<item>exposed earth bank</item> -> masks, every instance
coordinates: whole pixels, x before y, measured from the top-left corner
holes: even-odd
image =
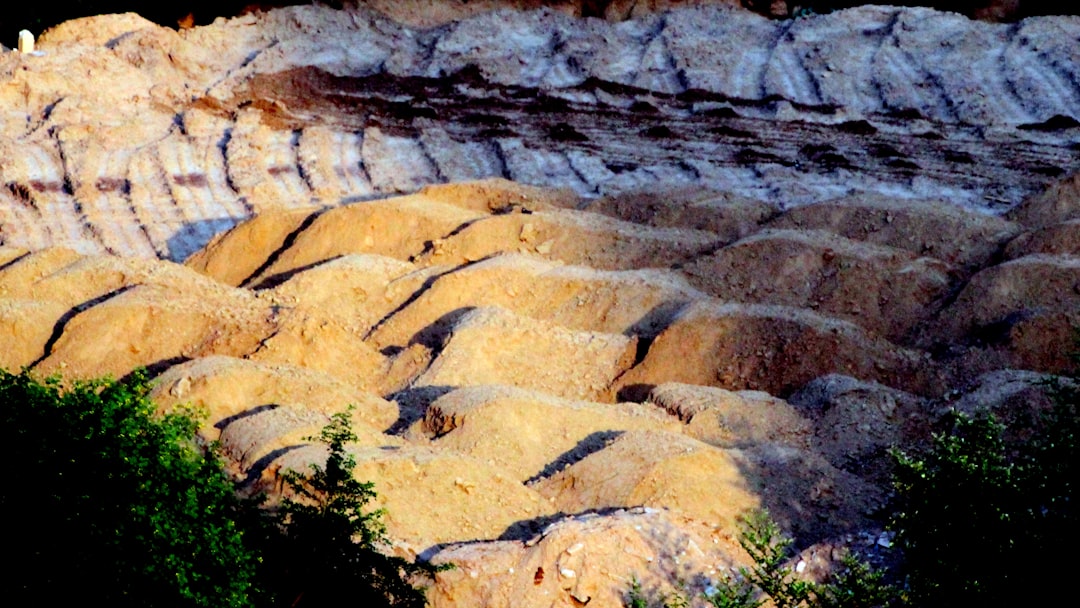
[[[647,215],[624,220],[617,198],[582,203],[570,195],[498,181],[431,187],[417,195],[322,210],[267,212],[216,238],[185,264],[48,249],[1,248],[0,295],[4,366],[75,378],[124,375],[143,365],[159,375],[154,396],[164,408],[189,402],[209,411],[204,436],[222,442],[232,467],[249,488],[274,490],[281,467],[302,468],[323,453],[304,441],[346,403],[355,404],[357,476],[375,482],[396,552],[459,565],[439,576],[430,596],[434,605],[565,606],[591,598],[615,606],[633,578],[658,591],[696,575],[702,583],[744,559],[733,541],[735,517],[763,505],[797,535],[810,563],[824,569],[836,543],[873,544],[881,528],[872,515],[888,495],[888,447],[919,445],[944,407],[994,407],[1011,416],[1040,403],[1041,380],[1066,369],[1072,326],[1080,322],[1080,266],[1074,252],[1047,251],[1037,237],[1077,224],[1076,180],[1015,210],[1014,217],[1056,218],[1036,225],[936,205],[855,198],[759,216],[728,196],[699,190],[654,191]],[[677,225],[711,207],[712,230]]]
[[[347,404],[355,404],[357,477],[374,482],[396,553],[458,566],[438,576],[428,595],[433,606],[619,606],[634,579],[656,595],[684,582],[693,593],[746,559],[734,540],[737,515],[764,506],[795,536],[811,574],[827,568],[839,543],[880,550],[877,510],[888,499],[888,448],[920,446],[946,408],[991,407],[1009,418],[1042,405],[1043,380],[1069,370],[1073,326],[1080,324],[1080,54],[1080,20],[1045,18],[1006,28],[922,9],[866,8],[785,22],[718,7],[678,9],[614,24],[541,11],[482,14],[427,30],[367,12],[305,7],[276,10],[177,33],[128,14],[61,25],[42,38],[40,56],[3,55],[0,91],[0,366],[75,379],[150,369],[162,409],[191,403],[209,412],[202,435],[222,443],[231,469],[246,489],[276,491],[282,467],[301,469],[326,455],[306,440]]]

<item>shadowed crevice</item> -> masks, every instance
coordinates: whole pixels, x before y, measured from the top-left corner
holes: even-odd
[[[574,447],[560,455],[548,464],[539,472],[523,482],[528,485],[545,479],[603,449],[624,433],[620,431],[599,431],[590,434],[578,442]]]
[[[249,276],[240,283],[240,287],[245,288],[251,288],[250,283],[262,275],[268,269],[273,266],[283,254],[293,246],[300,234],[310,227],[317,218],[321,215],[323,211],[319,210],[306,217],[297,228],[288,234],[280,246],[270,254],[264,262]]]
[[[44,346],[42,355],[30,364],[29,368],[35,367],[51,355],[54,347],[62,335],[69,321],[79,314],[99,304],[121,295],[134,288],[136,285],[125,285],[125,286],[84,302],[73,307],[61,316],[54,325],[52,333]]]

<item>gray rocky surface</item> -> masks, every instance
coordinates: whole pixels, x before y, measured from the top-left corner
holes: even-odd
[[[62,25],[39,37],[40,57],[11,52],[0,55],[0,240],[14,246],[66,245],[87,253],[106,251],[181,260],[219,232],[262,209],[319,204],[330,206],[415,190],[428,183],[497,176],[537,185],[568,187],[586,198],[675,184],[708,186],[786,207],[869,191],[896,198],[933,197],[989,211],[1008,209],[1080,165],[1080,17],[1033,18],[1013,25],[970,21],[962,16],[917,8],[867,7],[787,21],[771,21],[753,13],[716,6],[679,8],[620,22],[577,18],[553,11],[497,11],[426,29],[409,27],[366,11],[304,6],[249,15],[177,32],[129,15],[95,17]]]

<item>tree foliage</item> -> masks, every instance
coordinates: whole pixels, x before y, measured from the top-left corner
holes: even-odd
[[[743,570],[743,576],[751,583],[755,585],[771,599],[777,608],[794,608],[807,605],[813,594],[814,589],[812,583],[799,579],[789,564],[793,539],[783,534],[780,528],[765,510],[750,513],[742,518],[741,525],[740,544],[753,560],[753,566]]]
[[[766,604],[779,608],[898,608],[905,603],[901,590],[886,581],[884,572],[872,567],[849,552],[845,553],[839,566],[823,584],[802,578],[791,566],[793,539],[783,533],[780,527],[764,509],[748,513],[739,519],[739,542],[752,560],[752,566],[740,568],[738,577],[725,574],[721,580],[714,582],[704,595],[705,601],[715,608],[757,608]],[[644,608],[649,605],[648,598],[635,578],[627,598],[628,608]],[[665,608],[670,608],[670,602],[664,601]]]
[[[423,607],[424,592],[411,584],[409,577],[437,570],[380,553],[386,540],[378,511],[364,510],[375,495],[373,485],[353,479],[354,459],[344,448],[354,438],[347,413],[337,415],[315,440],[326,444],[330,454],[325,466],[313,466],[309,476],[288,472],[283,479],[295,497],[276,509],[263,509],[261,501],[239,499],[212,446],[198,445],[197,420],[189,410],[159,416],[149,398],[146,376],[137,373],[124,382],[106,380],[78,383],[63,391],[57,381],[38,382],[27,373],[12,374],[0,370],[0,443],[13,454],[0,497],[0,514],[9,527],[4,546],[13,558],[1,572],[6,604],[61,606],[76,602],[119,607],[158,607],[336,606],[344,596],[362,606]]]
[[[360,605],[381,605],[406,608],[425,606],[424,592],[409,582],[409,577],[421,577],[431,574],[436,569],[382,553],[379,549],[386,544],[385,529],[381,521],[382,512],[366,508],[376,495],[372,484],[354,479],[355,458],[344,449],[347,443],[357,440],[349,424],[349,412],[335,414],[316,440],[326,445],[329,453],[325,467],[313,464],[309,475],[287,470],[283,475],[283,481],[296,498],[285,498],[279,513],[279,529],[284,533],[272,543],[268,552],[276,566],[269,579],[276,582],[278,599],[281,605],[301,607],[337,606],[343,596]]]
[[[971,416],[953,412],[947,417],[945,430],[934,436],[932,448],[923,454],[894,453],[898,464],[895,480],[897,495],[891,522],[899,547],[903,549],[913,599],[921,606],[991,606],[1022,605],[1049,600],[1058,591],[1047,581],[1064,580],[1066,563],[1051,556],[1064,555],[1078,543],[1075,488],[1078,451],[1077,391],[1074,384],[1060,383],[1051,387],[1052,407],[1037,418],[1034,428],[1006,434],[1006,427],[987,411]]]
[[[156,417],[144,377],[137,375],[129,382],[102,381],[78,383],[63,392],[55,381],[40,383],[25,374],[0,373],[0,444],[12,454],[0,498],[0,512],[8,528],[5,543],[10,559],[3,572],[5,600],[13,605],[63,605],[70,601],[117,606],[249,606],[259,559],[244,543],[241,512],[244,508],[214,454],[195,444],[196,420],[183,413]]]

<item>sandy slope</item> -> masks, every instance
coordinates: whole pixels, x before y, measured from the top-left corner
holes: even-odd
[[[375,482],[397,552],[458,563],[467,570],[440,575],[431,595],[434,605],[546,605],[590,598],[612,606],[634,576],[659,590],[692,572],[707,577],[745,557],[730,543],[738,514],[763,505],[796,533],[810,558],[818,544],[874,531],[881,524],[868,517],[887,494],[887,447],[924,441],[945,399],[1023,410],[1038,392],[1041,374],[1065,371],[1069,324],[1080,321],[1077,260],[1067,253],[1021,253],[1049,230],[1066,230],[1077,219],[1065,212],[1057,224],[1025,224],[1019,216],[1045,217],[1063,203],[1046,195],[1031,199],[1014,223],[925,203],[904,205],[854,198],[780,213],[747,228],[742,238],[694,229],[664,227],[676,243],[706,233],[721,245],[673,259],[644,240],[655,213],[630,222],[578,210],[571,225],[590,235],[544,250],[526,246],[519,230],[489,232],[490,251],[476,261],[423,254],[432,239],[450,243],[473,227],[509,218],[532,223],[553,212],[544,193],[523,187],[512,209],[498,204],[519,187],[507,182],[480,182],[414,196],[311,212],[299,223],[268,213],[219,236],[187,265],[59,250],[4,250],[0,278],[5,364],[73,377],[122,376],[143,365],[159,374],[155,396],[164,408],[188,402],[210,413],[203,433],[222,442],[234,473],[252,489],[275,489],[274,475],[281,467],[302,468],[325,453],[304,440],[347,403],[355,404],[357,475]],[[944,221],[955,227],[953,242],[915,256],[909,235],[932,235]],[[670,214],[699,204],[678,190],[653,194]],[[866,214],[891,214],[907,231],[866,231]],[[617,259],[599,242],[633,251],[616,271],[592,267],[593,260]],[[988,233],[998,239],[997,254],[979,254]],[[458,218],[440,227],[424,217]]]
[[[43,57],[0,56],[9,78],[1,87],[0,300],[0,365],[74,379],[150,368],[162,409],[190,403],[209,413],[201,433],[223,444],[230,468],[247,489],[277,492],[276,473],[326,457],[305,439],[351,402],[359,478],[374,480],[395,552],[459,566],[439,576],[429,594],[433,606],[617,606],[635,577],[657,595],[683,580],[696,591],[745,558],[734,542],[734,519],[747,509],[765,506],[794,534],[812,571],[827,566],[833,543],[875,537],[881,525],[871,516],[887,497],[887,448],[922,443],[943,407],[989,405],[1008,416],[1039,404],[1042,379],[1067,371],[1072,326],[1080,323],[1078,179],[1051,175],[1076,168],[1079,62],[1056,38],[1080,32],[1075,19],[1034,19],[1008,30],[915,9],[864,9],[782,24],[715,8],[684,9],[615,24],[548,13],[482,14],[435,29],[408,28],[378,16],[308,7],[225,21],[179,34],[124,15],[60,26],[43,39]],[[948,37],[964,54],[992,50],[994,69],[958,72],[959,54],[917,52]],[[737,64],[699,47],[706,40],[749,48]],[[108,87],[85,87],[71,75],[86,68]],[[874,91],[856,85],[887,64]],[[1016,203],[1002,218],[985,208]]]

